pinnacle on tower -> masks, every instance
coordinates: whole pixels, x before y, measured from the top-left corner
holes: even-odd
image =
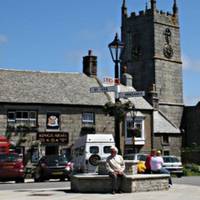
[[[178,8],[177,5],[176,0],[174,0],[173,9],[173,13],[174,17],[178,12]]]
[[[126,0],[123,0],[123,2],[122,7],[126,8]]]
[[[126,0],[123,0],[122,7],[122,15],[127,15],[127,9],[126,4]]]
[[[151,0],[151,10],[154,11],[156,10],[156,0]]]
[[[148,2],[146,0],[145,11],[149,10],[148,9]]]

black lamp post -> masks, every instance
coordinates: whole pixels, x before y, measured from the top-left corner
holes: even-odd
[[[117,32],[114,39],[108,46],[111,54],[112,59],[115,64],[115,79],[119,79],[119,67],[118,65],[120,61],[120,58],[121,52],[124,47],[124,43],[121,42],[118,37],[118,36]]]
[[[112,59],[115,64],[115,84],[116,86],[119,82],[119,65],[121,52],[124,47],[124,43],[121,42],[118,37],[118,36],[117,32],[114,39],[108,46],[111,54]],[[119,152],[120,153],[121,153],[120,144],[120,124],[119,115],[118,117],[115,113],[115,139],[116,147],[118,148]],[[119,100],[118,97],[118,91],[116,91],[115,96],[115,102],[116,104]]]

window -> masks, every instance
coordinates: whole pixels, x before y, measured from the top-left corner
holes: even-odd
[[[170,155],[170,151],[168,150],[164,150],[163,153],[164,156],[166,156]]]
[[[127,129],[126,133],[127,133],[126,137],[129,138],[133,138],[134,135],[137,138],[142,138],[144,137],[143,132],[143,119],[141,118],[135,118],[133,122],[133,118],[129,117],[127,117],[126,122],[126,129]]]
[[[110,153],[111,151],[110,147],[111,149],[111,146],[104,146],[103,148],[103,152],[106,153]]]
[[[15,112],[8,112],[8,120],[13,121],[15,121]]]
[[[37,115],[36,111],[8,111],[7,116],[7,120],[8,126],[14,127],[23,126],[32,127],[36,127],[37,125]]]
[[[89,151],[90,151],[91,154],[95,154],[99,153],[99,147],[97,146],[91,146]]]
[[[163,143],[165,144],[169,144],[169,136],[167,135],[163,135]]]
[[[95,116],[93,112],[83,112],[82,115],[82,123],[85,124],[94,124],[95,122]]]
[[[127,116],[126,118],[125,125],[125,141],[127,145],[130,145],[134,143],[136,145],[144,145],[145,138],[144,125],[144,117],[142,116],[137,116],[133,119],[131,116]]]
[[[127,126],[127,138],[132,138],[133,136],[132,131],[134,127],[134,122],[132,118],[127,118],[126,124]]]

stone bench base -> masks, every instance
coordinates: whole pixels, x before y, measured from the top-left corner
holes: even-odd
[[[168,190],[169,186],[168,181],[169,175],[161,174],[148,174],[150,175],[142,174],[139,174],[135,175],[127,175],[126,179],[123,183],[122,191],[125,192],[129,193],[134,192],[155,191],[164,190]],[[78,174],[71,177],[71,189],[73,192],[90,193],[110,193],[112,189],[111,186],[111,180],[109,176],[108,175],[88,174]]]

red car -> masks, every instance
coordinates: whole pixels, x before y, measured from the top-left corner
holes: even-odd
[[[11,153],[7,154],[0,154],[0,181],[9,181],[13,180],[17,183],[24,182],[24,177],[25,177],[23,161],[18,154],[14,153]]]

